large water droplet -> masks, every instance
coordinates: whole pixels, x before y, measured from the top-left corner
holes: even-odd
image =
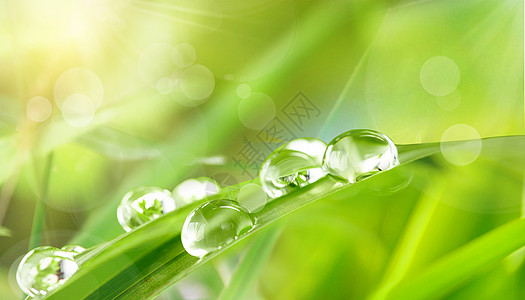
[[[397,148],[390,138],[383,134],[372,130],[360,129],[348,131],[336,137],[329,143],[323,158],[323,168],[329,173],[337,177],[343,178],[351,183],[355,182],[370,176],[378,172],[389,169],[399,164],[398,157]]]
[[[127,193],[123,198],[117,210],[118,221],[125,230],[129,231],[138,226],[148,222],[161,216],[161,215],[174,210],[176,206],[174,200],[170,191],[158,187],[150,186],[142,186],[134,189]]]
[[[40,295],[45,295],[50,291],[63,283],[73,275],[78,270],[78,266],[73,258],[74,253],[51,247],[37,247],[25,255],[19,265],[16,275],[17,281],[21,289],[27,294],[33,297]]]
[[[182,228],[181,235],[182,244],[187,252],[192,255],[198,257],[202,257],[211,252],[221,249],[252,229],[254,225],[254,221],[251,215],[239,203],[229,200],[213,200],[202,205],[194,209],[187,217]]]
[[[210,178],[206,177],[199,177],[186,180],[182,182],[174,188],[173,192],[173,196],[177,201],[181,201],[183,204],[187,204],[204,199],[206,197],[216,194],[220,189],[219,184],[214,180]]]
[[[316,138],[300,138],[289,142],[276,149],[262,164],[259,174],[261,184],[264,190],[270,197],[274,198],[282,196],[316,181],[326,175],[322,168],[322,158],[326,148],[326,143]]]

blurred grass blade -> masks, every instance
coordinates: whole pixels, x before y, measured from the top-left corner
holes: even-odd
[[[475,275],[485,268],[503,259],[512,253],[525,245],[525,219],[509,223],[494,230],[471,242],[438,261],[420,274],[402,281],[387,295],[386,299],[431,299],[438,298]]]
[[[155,148],[152,143],[133,135],[123,132],[114,129],[106,126],[101,126],[77,138],[76,142],[92,149],[108,157],[119,160],[137,160],[157,157],[161,154],[160,151]]]
[[[44,226],[46,215],[46,201],[48,193],[49,181],[51,170],[53,162],[53,152],[50,152],[46,158],[43,172],[42,177],[39,183],[38,195],[34,214],[32,227],[28,250],[31,250],[36,247],[40,245],[42,231]],[[35,172],[36,175],[36,169]]]
[[[49,295],[48,299],[112,299],[117,297],[128,299],[143,299],[156,295],[185,276],[196,268],[210,260],[238,242],[279,219],[306,205],[318,200],[334,198],[345,198],[368,180],[364,180],[352,185],[346,185],[328,175],[312,184],[268,203],[262,210],[254,214],[258,222],[251,231],[223,249],[213,252],[200,259],[189,255],[182,246],[180,238],[180,231],[185,218],[190,210],[204,201],[215,199],[235,199],[240,186],[257,180],[257,179],[226,188],[216,195],[165,215],[119,237],[113,240],[93,248],[80,257],[81,268],[70,280]],[[436,289],[445,289],[466,278],[481,267],[500,258],[525,245],[525,235],[515,238],[525,227],[523,222],[518,225],[512,225],[488,235],[457,255],[434,268],[423,279],[429,290],[434,293]],[[439,152],[439,143],[399,146],[401,164],[429,156]],[[483,150],[487,150],[486,158],[511,149],[510,145],[517,146],[525,144],[525,136],[484,139]],[[415,284],[401,280],[399,286],[392,290],[394,296],[405,297],[422,283],[418,280]],[[470,267],[458,272],[454,269],[466,258],[472,259]],[[444,272],[455,273],[447,279],[433,280]],[[391,173],[387,171],[372,177],[378,180]],[[232,286],[232,296],[245,292]],[[359,194],[365,201],[367,194]],[[454,142],[460,147],[462,142]],[[421,297],[429,295],[422,293]]]
[[[239,264],[230,281],[229,285],[225,287],[220,296],[219,300],[249,299],[250,292],[254,289],[256,281],[270,254],[281,232],[281,227],[276,228],[271,228],[265,231],[256,239]]]
[[[0,236],[10,237],[12,234],[11,230],[3,226],[0,226]]]
[[[389,268],[387,270],[381,287],[370,299],[382,299],[389,290],[403,278],[410,265],[430,220],[439,200],[441,192],[441,186],[437,189],[432,186],[426,187],[426,192],[422,195],[409,220],[402,236],[392,256]]]

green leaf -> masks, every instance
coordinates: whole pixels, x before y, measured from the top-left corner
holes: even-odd
[[[525,218],[521,220],[509,223],[488,233],[464,246],[438,261],[423,272],[414,277],[403,280],[395,287],[391,291],[385,299],[424,299],[437,298],[477,274],[485,268],[503,259],[525,245]]]
[[[334,198],[344,198],[367,179],[352,185],[346,185],[328,175],[315,183],[268,203],[262,210],[255,214],[257,223],[253,230],[228,246],[199,259],[188,254],[181,245],[180,230],[188,212],[201,202],[193,204],[163,216],[115,239],[91,249],[80,257],[81,268],[69,281],[49,295],[49,299],[111,299],[117,297],[133,299],[142,299],[156,295],[173,283],[181,279],[193,270],[221,253],[239,241],[249,236],[280,218],[308,204],[318,200]],[[427,284],[430,292],[455,284],[455,280],[464,280],[476,270],[499,259],[525,245],[525,239],[522,235],[523,222],[497,231],[463,251],[458,255],[431,269],[428,274],[415,281],[401,282],[399,286],[393,290],[393,297],[406,297],[406,292],[428,278],[434,279],[447,272],[453,273],[462,259],[470,258],[469,267],[448,279],[437,280]],[[402,165],[431,155],[439,152],[439,143],[399,146],[400,161]],[[493,154],[489,149],[505,149],[511,146],[525,145],[525,137],[511,137],[484,139],[483,149]],[[223,189],[219,194],[202,201],[221,198],[235,199],[239,187],[250,182]],[[482,255],[476,255],[486,250],[489,245],[493,249]],[[370,177],[379,178],[390,171],[387,171]],[[459,147],[467,142],[453,142]]]

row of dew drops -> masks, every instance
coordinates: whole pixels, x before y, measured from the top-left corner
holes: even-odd
[[[270,198],[277,198],[310,184],[329,174],[350,184],[370,176],[378,172],[389,169],[399,164],[396,146],[386,135],[372,130],[356,129],[344,133],[336,137],[328,144],[316,138],[299,138],[284,144],[269,155],[260,168],[259,177],[263,189]],[[193,209],[186,218],[181,231],[181,237],[184,248],[190,255],[201,258],[207,254],[223,248],[253,229],[257,221],[252,211],[237,201],[219,199],[206,202]],[[172,192],[158,187],[138,187],[127,193],[123,198],[117,210],[118,221],[127,232],[171,211],[219,192],[221,187],[212,179],[203,177],[183,181]],[[63,283],[79,269],[74,257],[85,249],[79,246],[71,245],[60,249],[48,246],[35,248],[23,257],[17,271],[17,282],[23,291],[30,296],[46,295],[50,291]]]

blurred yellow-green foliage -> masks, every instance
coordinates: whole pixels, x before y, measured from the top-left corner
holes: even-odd
[[[182,0],[57,1],[9,0],[0,2],[0,225],[10,230],[10,236],[0,236],[0,299],[20,299],[14,276],[17,260],[28,251],[33,230],[32,244],[61,246],[73,240],[87,247],[106,241],[122,233],[114,211],[125,192],[139,185],[156,185],[170,189],[186,178],[200,176],[214,177],[223,187],[256,177],[261,160],[281,142],[294,137],[319,137],[327,142],[339,133],[355,128],[371,128],[387,134],[398,144],[524,134],[523,39],[523,1],[383,0],[370,1]],[[500,224],[520,216],[524,175],[505,165],[504,159],[472,162],[445,155],[437,164],[419,165],[408,185],[390,192],[383,185],[363,204],[339,198],[310,206],[283,220],[284,230],[260,277],[254,299],[361,299],[369,296],[383,280],[417,271],[439,257]],[[224,283],[210,275],[219,273],[225,281],[242,251],[240,247],[175,285],[165,294],[166,299],[213,299]],[[525,272],[521,269],[509,275],[498,267],[448,296],[459,299],[522,299]],[[387,277],[393,255],[405,246],[411,249],[404,270]],[[49,180],[46,185],[46,162],[50,162]],[[517,153],[524,149],[505,149]]]

